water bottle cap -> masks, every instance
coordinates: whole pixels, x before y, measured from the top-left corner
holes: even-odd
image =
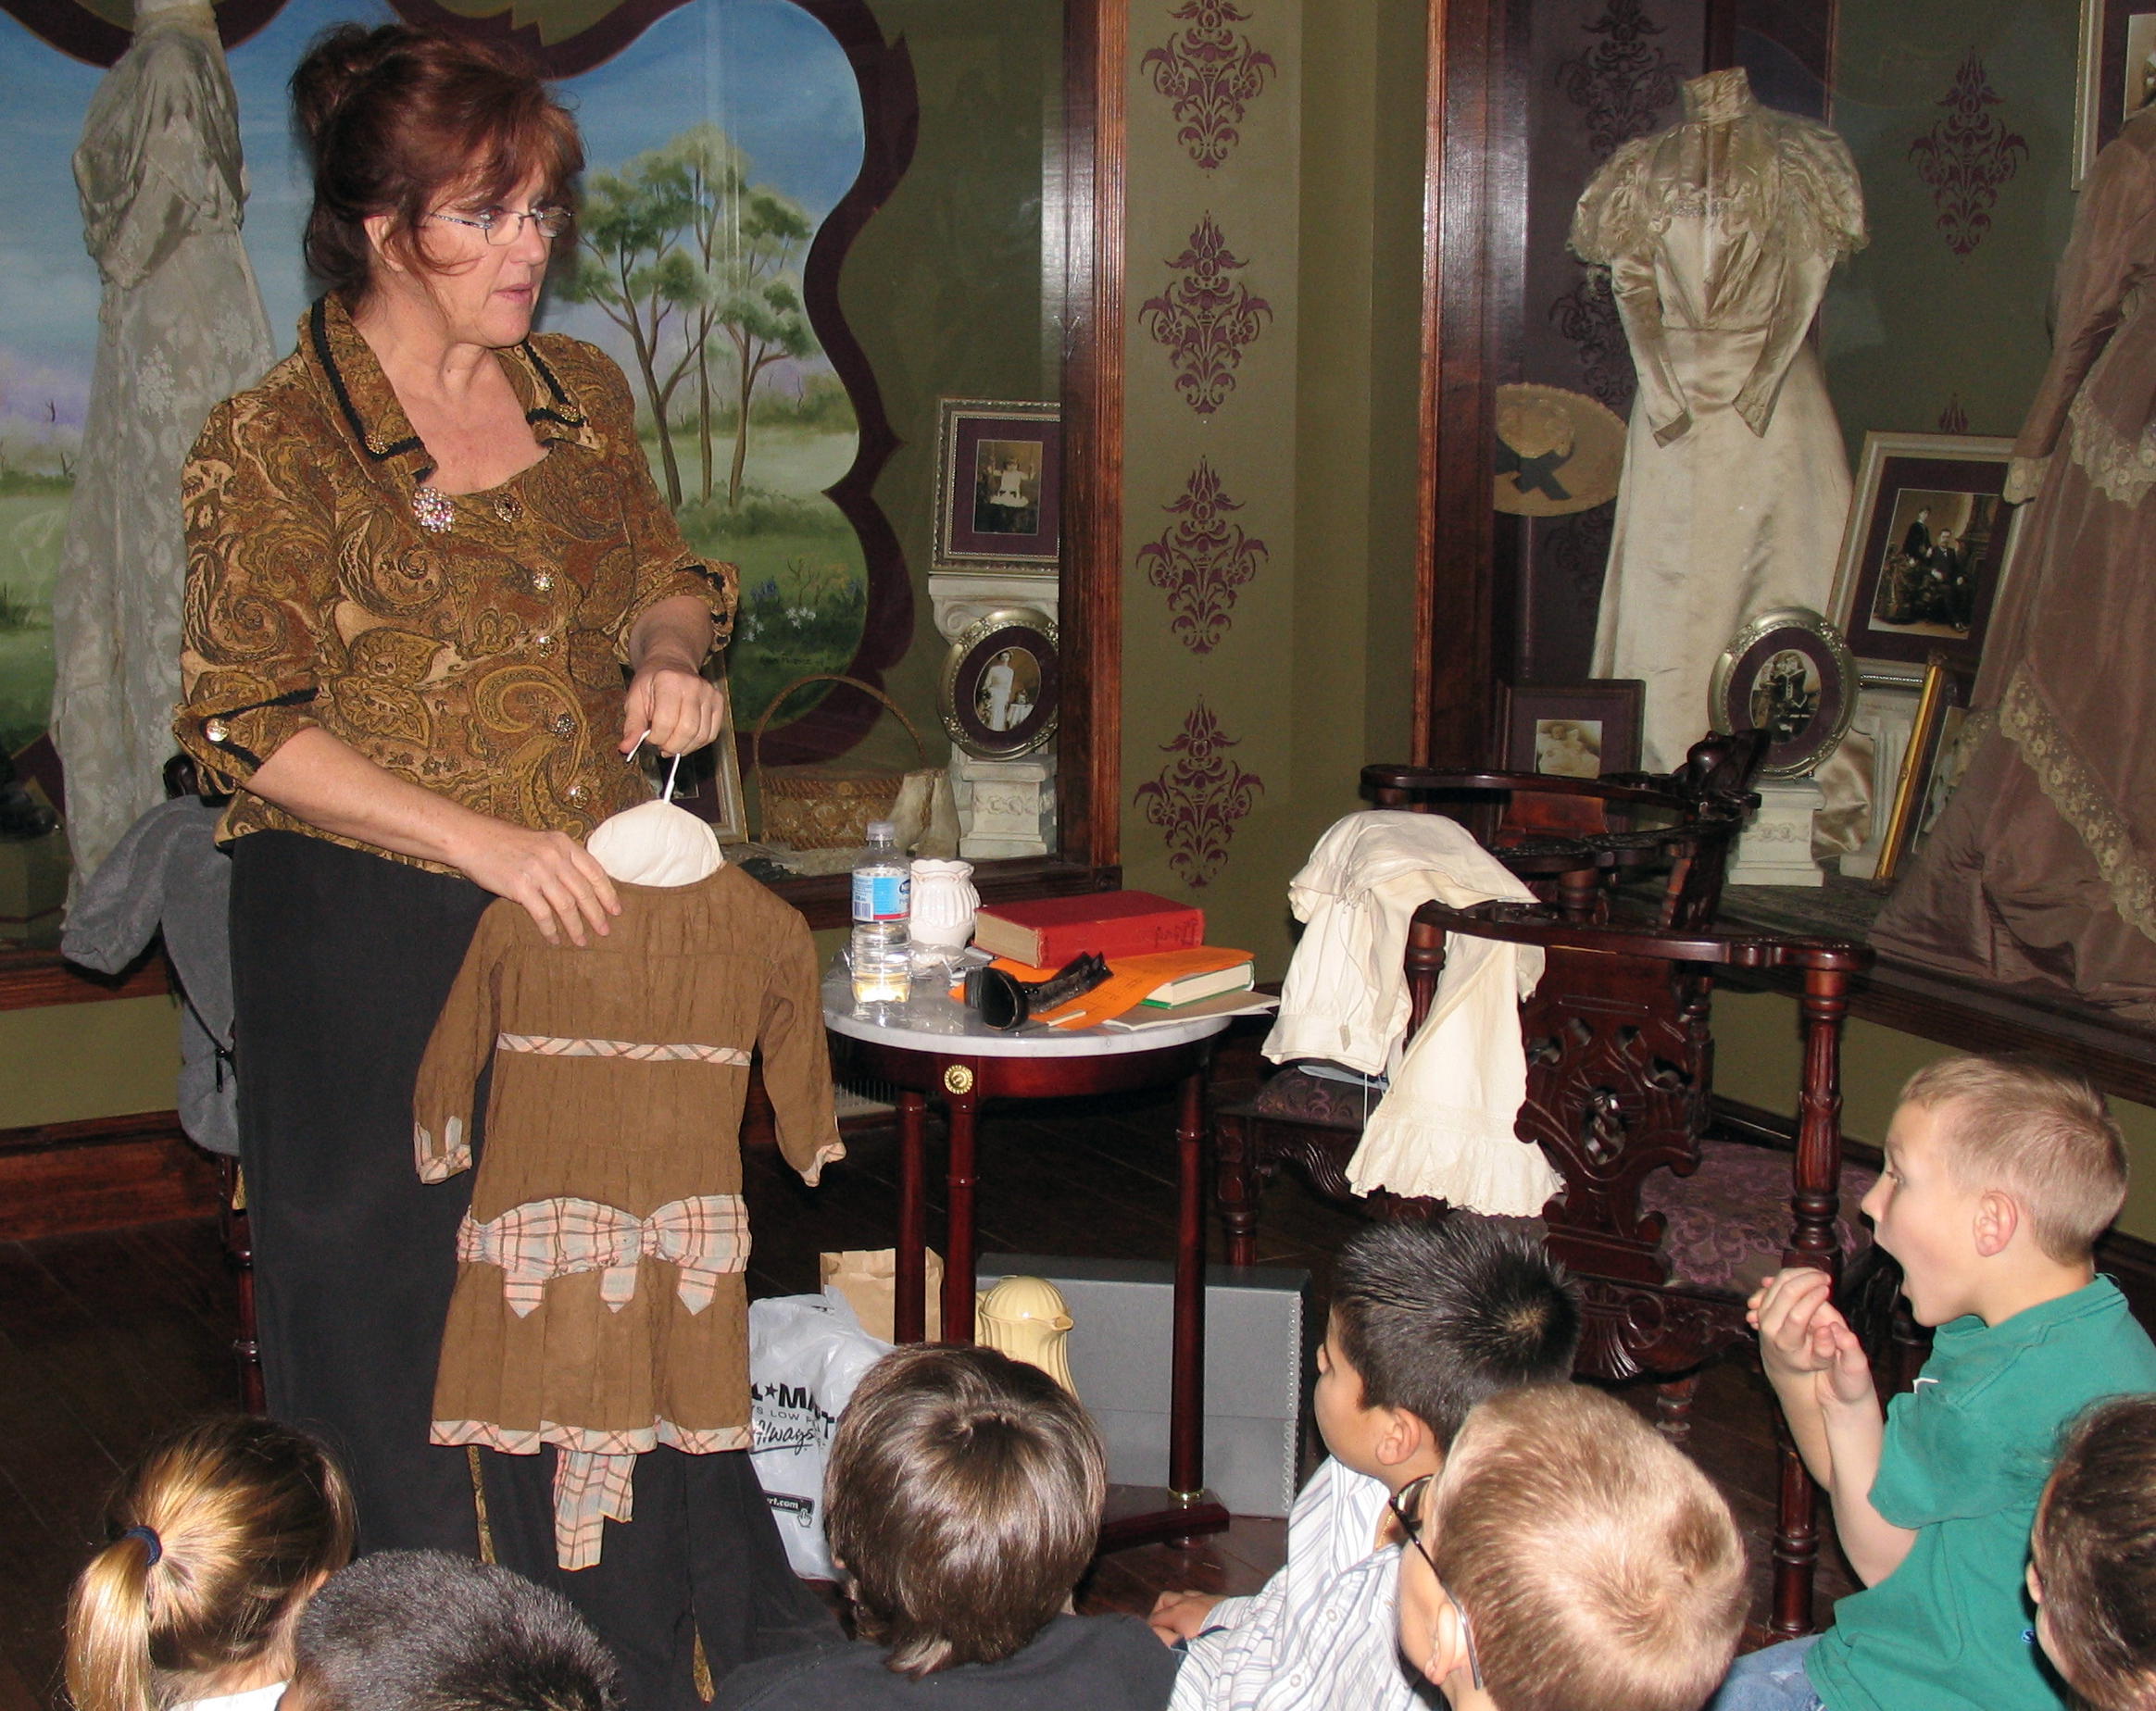
[[[868,822],[866,829],[867,838],[871,842],[883,842],[895,841],[895,821],[879,819]]]

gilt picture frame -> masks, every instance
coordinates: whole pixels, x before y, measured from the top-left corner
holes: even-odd
[[[1053,738],[1058,723],[1060,685],[1059,639],[1056,624],[1039,610],[1012,606],[988,612],[960,633],[948,651],[940,684],[939,709],[946,731],[962,751],[978,758],[992,760],[1016,759],[1042,748]]]
[[[933,547],[934,568],[948,570],[985,568],[1054,575],[1060,567],[1061,432],[1059,406],[1052,403],[940,399]]]

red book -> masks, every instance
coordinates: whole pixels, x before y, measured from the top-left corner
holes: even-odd
[[[1116,891],[1003,904],[978,910],[973,942],[993,954],[1037,968],[1059,968],[1081,953],[1093,952],[1110,958],[1197,947],[1205,942],[1203,911],[1140,891]]]

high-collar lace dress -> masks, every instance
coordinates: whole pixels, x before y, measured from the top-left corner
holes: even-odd
[[[1709,728],[1708,689],[1715,658],[1744,620],[1771,606],[1824,606],[1831,589],[1850,487],[1841,435],[1807,332],[1836,260],[1865,241],[1861,185],[1845,144],[1825,127],[1759,106],[1740,69],[1687,82],[1684,122],[1620,147],[1587,187],[1577,208],[1570,244],[1585,261],[1606,266],[1639,377],[1594,652],[1594,675],[1646,681],[1643,760],[1651,769],[1671,769]]]

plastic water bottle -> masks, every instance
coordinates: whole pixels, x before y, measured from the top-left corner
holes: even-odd
[[[896,846],[894,823],[877,819],[867,826],[868,843],[852,873],[851,971],[856,1005],[906,1004],[910,994],[910,868]]]

